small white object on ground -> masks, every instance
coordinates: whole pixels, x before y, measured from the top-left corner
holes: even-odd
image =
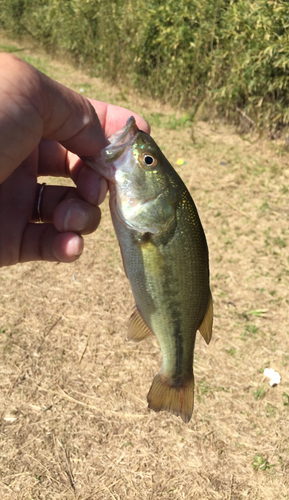
[[[280,384],[281,378],[280,374],[277,372],[272,368],[266,368],[264,371],[264,376],[270,379],[270,384],[271,388],[272,386]]]

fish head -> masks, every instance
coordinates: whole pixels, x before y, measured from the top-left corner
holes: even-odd
[[[110,138],[111,144],[102,151],[102,162],[107,166],[106,170],[110,184],[112,213],[129,226],[141,233],[157,233],[167,228],[175,218],[175,204],[177,195],[171,175],[172,167],[150,135],[138,129],[133,117],[130,117],[125,127],[119,131]]]

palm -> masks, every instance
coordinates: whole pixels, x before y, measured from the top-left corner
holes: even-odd
[[[5,182],[0,185],[0,266],[14,264],[21,260],[22,247],[25,242],[25,235],[30,221],[32,220],[33,208],[37,187],[37,163],[38,155],[36,149],[23,164],[17,168]]]

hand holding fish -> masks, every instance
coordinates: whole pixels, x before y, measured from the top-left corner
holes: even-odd
[[[212,334],[213,309],[209,281],[208,250],[205,235],[194,203],[183,182],[150,136],[148,124],[140,117],[123,108],[87,99],[47,77],[28,64],[8,54],[0,54],[0,267],[32,260],[72,262],[81,254],[83,247],[82,235],[96,230],[100,220],[100,210],[98,206],[104,199],[109,185],[111,215],[122,253],[125,270],[137,305],[130,319],[129,338],[138,341],[152,333],[158,338],[163,357],[162,368],[154,379],[148,395],[148,406],[156,411],[165,410],[179,416],[187,423],[191,418],[194,402],[193,354],[196,334],[198,329],[208,344]],[[37,176],[71,177],[77,187],[37,184]],[[127,119],[126,127],[119,129]]]
[[[43,260],[69,262],[73,261],[81,254],[83,247],[83,240],[81,235],[90,233],[96,229],[100,220],[100,210],[98,206],[105,198],[107,190],[107,182],[99,173],[94,172],[78,158],[82,155],[97,155],[108,143],[106,138],[116,131],[132,113],[126,109],[100,102],[87,99],[49,78],[28,64],[12,55],[4,53],[0,55],[0,267],[33,260]],[[71,177],[77,187],[41,185],[37,183],[37,176]],[[148,132],[148,124],[141,118],[135,115],[138,124]]]

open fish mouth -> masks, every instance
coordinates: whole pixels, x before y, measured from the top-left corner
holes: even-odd
[[[135,119],[132,115],[127,121],[125,126],[112,135],[109,139],[110,143],[107,147],[102,150],[98,156],[93,157],[85,156],[81,156],[81,159],[94,170],[104,177],[109,181],[114,181],[115,172],[115,168],[112,163],[121,156],[127,147],[133,145],[136,135],[139,130],[136,124]]]
[[[103,150],[101,154],[103,160],[107,163],[111,163],[121,156],[125,149],[133,144],[136,135],[139,130],[136,124],[135,119],[132,115],[127,121],[126,125],[121,129],[114,134],[109,138],[110,144]]]

